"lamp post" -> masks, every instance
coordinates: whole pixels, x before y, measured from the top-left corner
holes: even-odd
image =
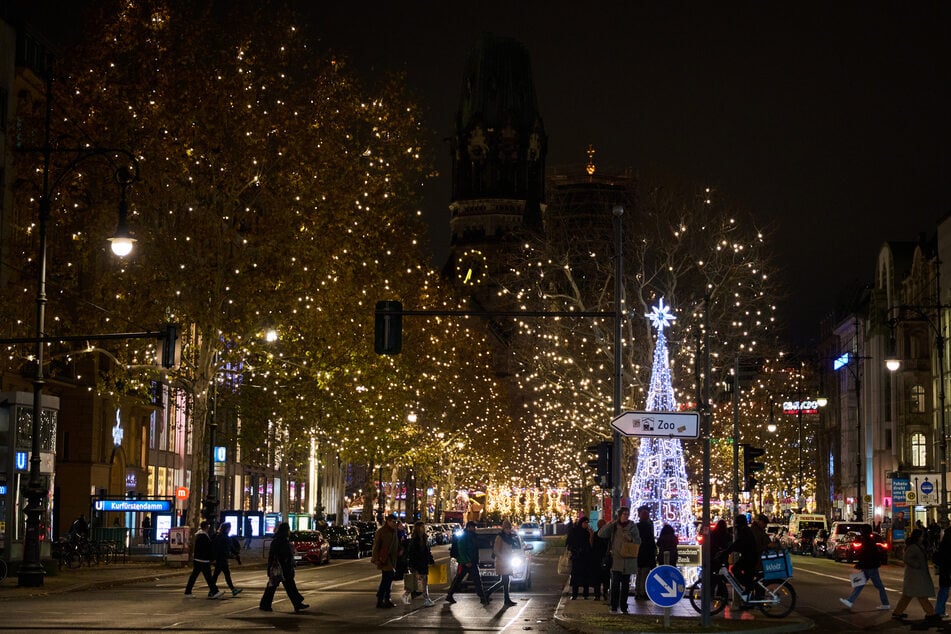
[[[115,169],[114,179],[120,190],[120,200],[116,235],[111,240],[113,253],[122,258],[130,253],[134,243],[127,226],[127,206],[126,195],[128,187],[138,179],[138,161],[128,150],[92,147],[68,148],[53,148],[51,144],[52,98],[52,71],[48,69],[46,79],[46,104],[43,145],[39,147],[17,147],[16,152],[40,154],[43,161],[42,190],[39,198],[38,257],[35,332],[35,374],[33,382],[33,412],[31,424],[31,451],[29,477],[26,492],[27,503],[24,509],[26,528],[24,536],[23,561],[18,571],[18,585],[22,587],[37,587],[43,585],[45,572],[40,562],[40,543],[44,524],[41,520],[48,495],[48,485],[44,484],[41,472],[41,450],[55,452],[55,438],[43,439],[42,410],[43,393],[45,385],[44,370],[44,346],[48,341],[45,331],[47,245],[47,229],[51,212],[51,198],[67,176],[73,173],[80,164],[94,157],[106,159]],[[73,156],[56,178],[51,177],[51,163],[53,154],[63,154]],[[116,166],[115,157],[121,155],[127,164]]]
[[[217,528],[217,521],[219,501],[219,494],[217,477],[215,471],[217,419],[217,371],[218,355],[216,351],[213,358],[212,389],[209,401],[210,409],[208,413],[209,443],[207,489],[204,501],[203,517],[210,523],[213,530]]]
[[[942,332],[941,313],[943,306],[936,306],[938,313],[938,323],[936,327],[928,315],[917,307],[901,305],[898,310],[912,312],[928,323],[935,335],[936,354],[939,374],[939,389],[938,393],[939,407],[939,425],[941,438],[937,445],[938,460],[941,473],[941,483],[939,497],[939,521],[947,518],[948,508],[948,489],[947,438],[945,396],[945,381],[944,358],[945,338]],[[892,344],[885,363],[888,370],[895,373],[900,367],[900,361]],[[889,320],[889,325],[892,332],[891,339],[894,343],[894,330],[898,323],[904,320],[900,317]]]

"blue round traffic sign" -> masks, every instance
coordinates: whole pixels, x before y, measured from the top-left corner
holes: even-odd
[[[671,607],[680,601],[685,591],[685,578],[677,567],[669,565],[661,565],[651,570],[646,579],[645,588],[649,599],[655,604],[661,607]]]
[[[922,493],[926,495],[930,495],[934,490],[934,486],[932,482],[926,480],[920,484],[920,489]]]

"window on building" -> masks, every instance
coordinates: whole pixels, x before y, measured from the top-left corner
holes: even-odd
[[[910,407],[912,413],[925,413],[925,390],[923,386],[919,385],[915,385],[911,388]]]
[[[925,467],[927,463],[927,455],[926,440],[924,434],[918,433],[911,434],[911,463],[913,467]]]

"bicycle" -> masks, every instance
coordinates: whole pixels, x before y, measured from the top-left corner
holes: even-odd
[[[779,618],[787,616],[795,607],[797,594],[788,578],[764,580],[760,577],[755,578],[753,591],[748,594],[740,583],[735,578],[726,565],[722,565],[717,573],[711,574],[710,614],[715,615],[721,612],[731,600],[727,585],[732,587],[737,596],[742,598],[744,607],[757,607],[766,617]],[[686,590],[692,606],[698,613],[702,613],[702,578]]]

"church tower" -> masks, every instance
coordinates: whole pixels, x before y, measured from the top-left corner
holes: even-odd
[[[460,102],[451,143],[452,161],[452,192],[450,205],[451,253],[448,273],[462,283],[476,286],[480,285],[500,246],[517,230],[540,227],[545,195],[545,159],[547,151],[547,138],[538,109],[532,76],[529,52],[524,45],[510,38],[484,34],[468,59],[464,73]]]

